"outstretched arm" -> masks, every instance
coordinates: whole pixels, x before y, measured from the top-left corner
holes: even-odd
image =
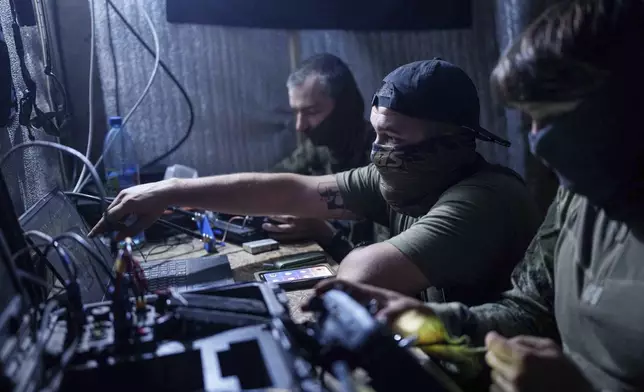
[[[312,177],[292,174],[241,173],[193,179],[176,179],[141,185],[126,189],[118,195],[110,206],[108,212],[93,229],[91,235],[107,231],[108,221],[113,224],[123,221],[133,214],[137,217],[136,223],[127,228],[122,228],[119,238],[135,234],[150,226],[163,212],[169,206],[187,206],[232,214],[255,215],[289,215],[325,219],[354,219],[359,218],[346,209],[334,175]]]

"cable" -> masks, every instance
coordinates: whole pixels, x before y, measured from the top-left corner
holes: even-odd
[[[150,28],[152,33],[155,46],[155,60],[153,70],[150,76],[147,84],[142,94],[127,114],[123,120],[121,130],[125,129],[125,127],[129,120],[148,94],[158,72],[160,61],[160,45],[158,35],[155,27],[146,9],[143,7],[142,0],[137,0],[137,4],[139,8]],[[82,170],[79,180],[74,188],[74,192],[80,191],[85,184],[85,174]],[[113,143],[116,139],[117,134],[114,137],[108,140],[107,145],[103,146],[106,151]],[[103,161],[104,154],[101,155],[94,165],[97,166]],[[91,144],[88,143],[88,151],[91,151]],[[90,117],[91,115],[91,100],[90,102]],[[93,0],[91,0],[92,6],[93,8]]]
[[[48,292],[54,288],[54,286],[49,284],[45,281],[44,280],[25,271],[20,269],[17,269],[17,274],[20,278],[28,280],[32,283],[36,284],[46,289],[47,291]]]
[[[147,259],[144,253],[143,253],[141,248],[139,247],[138,246],[137,250],[142,257],[143,258],[143,262],[146,263],[147,263]]]
[[[63,113],[64,117],[62,122],[58,126],[59,130],[63,128],[69,116],[69,101],[66,89],[62,83],[52,71],[52,67],[50,37],[48,33],[49,22],[47,16],[47,12],[44,8],[45,6],[42,1],[37,1],[38,5],[35,9],[40,20],[39,27],[39,32],[44,60],[44,74],[48,76],[47,82],[47,86],[49,97],[52,107],[54,107],[54,101],[51,92],[51,87],[49,81],[50,78],[54,83],[63,100],[61,113]]]
[[[95,45],[95,25],[94,0],[89,0],[90,20],[90,54],[89,77],[89,114],[89,128],[85,156],[88,160],[90,158],[94,131],[93,116],[94,109],[93,108],[93,89]],[[74,191],[77,191],[82,180],[86,176],[87,166],[84,166],[81,171],[79,179],[74,188]],[[94,165],[98,167],[98,164]]]
[[[158,72],[160,61],[160,45],[158,35],[155,27],[147,11],[143,5],[142,0],[138,0],[137,4],[139,8],[150,28],[153,37],[155,48],[155,58],[153,70],[151,74],[147,84],[142,94],[137,101],[130,111],[128,112],[123,121],[123,127],[126,124],[133,114],[138,108],[142,102],[149,92],[150,89]]]
[[[40,259],[44,262],[47,267],[53,274],[59,282],[63,283],[65,281],[63,277],[58,272],[44,254],[40,254]],[[31,250],[37,249],[40,247],[44,247],[48,245],[48,243],[43,244],[38,244],[40,245],[31,244],[27,247],[18,251],[11,256],[12,260],[12,264],[16,265],[15,264],[15,260],[23,254]]]
[[[160,218],[152,224],[157,224],[190,236],[197,239],[202,239],[201,235],[196,233],[192,230],[183,227],[171,222],[165,220]],[[74,192],[64,192],[65,195],[69,197],[73,197],[85,199],[91,201],[101,201],[98,197],[82,193]],[[115,198],[107,198],[107,201],[111,201]]]
[[[166,152],[146,163],[141,166],[142,169],[152,166],[166,158],[178,150],[186,141],[192,133],[195,120],[194,106],[186,90],[174,74],[163,60],[159,60],[160,67],[165,71],[167,75],[179,90],[179,91],[186,102],[189,112],[189,123],[185,134],[179,139],[175,145]],[[109,6],[117,15],[127,28],[135,37],[140,44],[145,48],[147,52],[156,57],[156,52],[149,46],[135,28],[131,25],[123,14],[111,0],[106,0]],[[84,188],[89,180],[84,181],[79,190]]]
[[[96,196],[83,193],[73,192],[69,192],[67,191],[62,193],[71,198],[78,198],[96,202],[100,204],[101,198]],[[113,197],[106,197],[106,201],[110,203],[116,198]]]
[[[237,220],[245,220],[246,218],[247,217],[239,216],[233,216],[228,220],[228,224],[230,224],[234,221]],[[227,225],[225,230],[223,234],[221,242],[224,243],[225,243],[228,231],[228,225]]]
[[[37,25],[42,55],[46,68],[50,57],[49,50],[48,51],[49,43],[49,37],[46,31],[46,24],[44,18],[44,12],[42,1],[36,0],[34,3],[34,10],[37,21],[36,23]],[[54,103],[52,98],[50,81],[47,78],[46,83],[48,98],[53,109]]]
[[[169,251],[178,246],[188,244],[193,242],[193,238],[189,237],[188,241],[179,239],[176,243],[169,244],[166,238],[163,244],[158,244],[154,246],[149,249],[146,255],[146,259],[152,256],[157,256],[165,253]],[[157,249],[161,248],[164,247],[166,248],[160,251],[154,252]]]
[[[160,218],[152,224],[160,225],[199,240],[203,240],[202,236],[194,231],[161,218]],[[100,200],[98,197],[78,192],[64,192],[65,196],[72,197],[81,198],[86,200],[98,202]],[[193,217],[195,215],[175,207],[171,207],[167,209],[174,212],[186,214]],[[222,239],[218,245],[225,245],[225,239],[229,228],[225,228]],[[242,219],[246,217],[236,216],[227,221],[230,223],[235,220]],[[115,198],[109,198],[108,196],[107,201],[111,202]],[[148,253],[147,257],[143,256],[144,260],[151,255]]]
[[[114,276],[112,275],[112,271],[106,266],[102,257],[89,243],[89,242],[77,233],[71,232],[66,232],[53,238],[56,241],[62,242],[63,239],[66,239],[74,241],[84,248],[88,253],[101,267],[111,280],[114,280]]]
[[[119,79],[118,68],[116,56],[116,51],[113,38],[112,24],[107,0],[105,3],[106,15],[106,24],[108,36],[108,40],[110,51],[110,56],[112,61],[112,65],[114,74],[114,87],[115,111],[118,116],[122,115],[121,114],[121,107],[119,93],[120,80]]]
[[[185,234],[192,237],[196,239],[202,240],[203,239],[202,235],[197,233],[192,230],[185,228],[184,227],[160,218],[155,223],[165,227],[176,231],[180,233]]]
[[[12,154],[16,151],[30,147],[38,146],[57,149],[63,152],[73,156],[81,160],[88,169],[95,182],[100,198],[102,209],[103,211],[107,211],[108,206],[106,193],[99,176],[95,168],[88,159],[75,149],[58,143],[43,141],[34,141],[27,143],[22,143],[14,146],[0,158],[0,169],[11,154]]]
[[[42,232],[34,230],[31,230],[24,233],[25,236],[35,237],[47,242],[47,244],[44,252],[47,256],[50,247],[53,247],[57,252],[60,258],[63,262],[63,266],[68,274],[70,281],[76,280],[78,273],[78,266],[70,260],[67,254],[59,245],[57,241],[52,237]],[[75,268],[72,272],[72,265]]]
[[[190,136],[193,130],[195,119],[194,107],[192,102],[184,87],[183,86],[169,68],[163,61],[159,61],[161,67],[176,86],[185,100],[189,111],[189,123],[185,133],[177,142],[174,146],[164,153],[148,162],[142,165],[142,168],[147,168],[157,163],[166,158],[178,150]],[[144,48],[153,56],[154,52],[132,25],[127,20],[111,0],[107,0],[108,4],[112,8],[128,29],[137,39]]]

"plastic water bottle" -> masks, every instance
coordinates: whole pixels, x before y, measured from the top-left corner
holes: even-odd
[[[122,121],[121,117],[111,117],[109,120],[110,130],[106,136],[104,144],[103,159],[106,177],[106,191],[108,195],[114,197],[122,190],[140,184],[140,179],[139,164],[134,143],[126,129],[122,125]],[[137,247],[141,246],[145,240],[144,233],[142,232],[132,238],[134,245]],[[126,220],[126,224],[134,223]]]

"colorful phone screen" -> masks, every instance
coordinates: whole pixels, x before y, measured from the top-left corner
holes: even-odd
[[[334,276],[333,272],[326,266],[322,265],[306,267],[281,271],[271,271],[262,273],[263,280],[267,282],[278,283],[292,282],[296,281],[314,279],[321,279]]]

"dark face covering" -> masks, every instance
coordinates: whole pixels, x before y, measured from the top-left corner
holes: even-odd
[[[314,145],[319,146],[325,146],[336,150],[343,138],[346,138],[346,135],[348,124],[343,117],[341,110],[335,109],[319,124],[315,127],[309,128],[304,132]]]
[[[400,147],[393,147],[374,144],[372,150],[371,159],[381,175],[380,186],[381,193],[389,205],[397,212],[415,217],[420,217],[429,211],[444,191],[468,175],[472,170],[474,165],[479,162],[480,157],[475,150],[476,145],[473,132],[465,131],[461,133],[436,137],[415,145]]]
[[[586,196],[591,203],[604,209],[606,213],[614,219],[627,220],[635,216],[642,217],[644,210],[644,132],[639,121],[634,118],[638,113],[633,101],[628,101],[623,90],[612,88],[604,88],[583,101],[578,108],[553,120],[550,125],[530,134],[529,139],[532,153],[543,160],[557,175],[562,186],[576,193]]]
[[[357,141],[361,141],[364,137],[365,130],[364,111],[364,102],[360,93],[356,86],[347,86],[344,92],[341,93],[335,101],[334,109],[318,126],[310,128],[304,132],[314,145],[319,146],[326,146],[336,155],[344,155],[350,153]]]

